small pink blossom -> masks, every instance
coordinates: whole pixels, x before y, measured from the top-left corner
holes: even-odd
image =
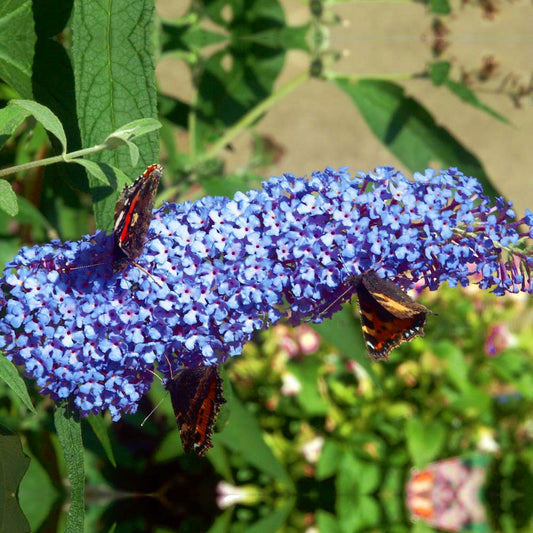
[[[491,325],[487,334],[485,341],[485,351],[489,357],[494,357],[498,355],[510,346],[516,345],[516,339],[509,330],[506,324],[500,323]]]
[[[296,339],[301,353],[307,355],[314,352],[319,348],[320,342],[320,337],[317,332],[307,325],[303,325],[296,328],[295,333]]]

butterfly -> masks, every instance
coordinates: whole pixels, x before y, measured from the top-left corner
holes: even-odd
[[[223,395],[222,385],[223,381],[216,366],[197,366],[195,367],[185,367],[179,370],[167,381],[165,388],[169,391],[183,446],[185,452],[195,451],[199,456],[204,456],[208,449],[212,447],[211,437],[214,425],[222,404],[227,402]]]
[[[152,216],[155,195],[157,191],[162,174],[162,167],[156,163],[147,168],[145,172],[137,178],[133,184],[124,188],[116,204],[114,214],[114,230],[113,273],[119,273],[139,257],[143,250]]]
[[[408,341],[417,336],[424,336],[423,328],[426,320],[426,315],[433,312],[421,304],[417,303],[395,284],[389,280],[381,278],[373,271],[367,271],[362,274],[350,277],[349,281],[356,293],[361,319],[363,334],[369,356],[373,359],[378,360],[383,359],[387,360],[392,349],[403,342]]]

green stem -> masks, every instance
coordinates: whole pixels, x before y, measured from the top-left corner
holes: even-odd
[[[412,74],[398,73],[386,75],[378,74],[344,74],[338,73],[334,71],[325,71],[321,74],[325,79],[333,81],[336,80],[344,80],[352,82],[356,82],[362,79],[368,79],[388,81],[389,80],[410,80],[420,76],[421,75]]]
[[[226,133],[195,161],[197,165],[202,163],[214,157],[242,131],[252,124],[258,118],[286,95],[294,90],[304,82],[308,80],[310,76],[309,70],[299,75],[282,88],[272,94],[252,109],[233,126],[226,131]]]
[[[67,163],[74,159],[76,159],[86,155],[99,152],[108,148],[105,144],[101,144],[89,148],[83,149],[66,154],[47,158],[3,169],[0,170],[0,177],[2,177],[42,166],[46,166],[61,162],[65,162]]]

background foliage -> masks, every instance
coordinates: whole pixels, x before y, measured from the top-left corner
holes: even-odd
[[[411,467],[477,450],[494,455],[486,496],[490,527],[507,532],[530,530],[531,514],[533,363],[532,306],[526,298],[496,298],[477,291],[444,289],[421,300],[440,315],[429,319],[426,339],[418,339],[394,351],[389,364],[373,364],[367,359],[357,318],[350,307],[317,328],[321,341],[307,325],[293,331],[282,325],[260,335],[243,356],[227,364],[225,382],[226,399],[208,461],[183,455],[168,397],[142,428],[140,422],[165,392],[156,385],[137,413],[113,425],[104,417],[79,421],[38,394],[31,382],[24,382],[2,356],[0,360],[0,455],[1,497],[10,504],[2,509],[2,524],[5,531],[82,531],[138,531],[299,531],[314,527],[324,532],[425,530],[421,523],[412,526],[403,503],[405,482]],[[57,238],[74,239],[97,228],[111,229],[113,208],[121,187],[153,162],[162,161],[166,175],[157,202],[191,199],[207,194],[228,195],[257,186],[267,167],[284,153],[278,143],[255,132],[262,119],[286,97],[313,78],[350,97],[369,129],[409,171],[419,171],[437,162],[440,167],[454,166],[481,179],[490,194],[496,192],[473,148],[464,145],[396,81],[341,74],[334,69],[340,54],[328,42],[329,29],[339,21],[326,3],[311,1],[307,23],[290,27],[281,4],[275,0],[222,2],[195,2],[180,19],[160,20],[150,0],[116,1],[103,7],[93,2],[8,0],[0,4],[0,167],[0,234],[0,262],[8,261],[21,246]],[[445,90],[500,122],[508,120],[481,101],[468,76],[453,76],[450,62],[441,57],[444,38],[438,28],[452,11],[446,0],[426,4],[435,17],[434,61],[416,75]],[[158,92],[154,65],[166,56],[179,57],[188,65],[195,93],[189,102]],[[249,159],[238,172],[226,170],[223,157],[244,130],[255,134]],[[290,50],[306,52],[308,66],[281,87],[277,82]],[[487,337],[495,325],[504,325],[513,335],[504,335],[496,357],[487,357]],[[221,512],[215,504],[215,485],[220,492],[231,492],[239,505]],[[524,88],[508,94],[518,100],[528,95]],[[484,0],[478,6],[489,14],[492,4]],[[12,495],[18,486],[21,513]],[[70,498],[69,513],[62,511],[65,500]]]

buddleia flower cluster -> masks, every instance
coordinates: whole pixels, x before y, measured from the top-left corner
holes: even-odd
[[[109,410],[114,419],[136,410],[140,398],[150,387],[155,366],[168,375],[170,366],[223,363],[228,357],[238,355],[253,333],[286,317],[292,324],[327,319],[351,294],[349,277],[371,269],[406,288],[416,283],[435,290],[442,283],[467,285],[473,274],[480,286],[496,293],[531,291],[532,254],[526,249],[527,239],[532,237],[533,214],[530,210],[517,222],[511,204],[500,198],[492,204],[477,180],[454,169],[416,173],[411,180],[389,166],[371,172],[351,176],[346,169],[318,171],[308,178],[286,175],[263,182],[262,189],[236,194],[234,198],[206,197],[193,203],[167,204],[154,212],[145,248],[138,262],[150,275],[132,265],[119,274],[112,274],[113,237],[99,231],[76,242],[58,242],[22,249],[6,266],[0,281],[0,349],[54,400],[70,399],[83,415]]]

